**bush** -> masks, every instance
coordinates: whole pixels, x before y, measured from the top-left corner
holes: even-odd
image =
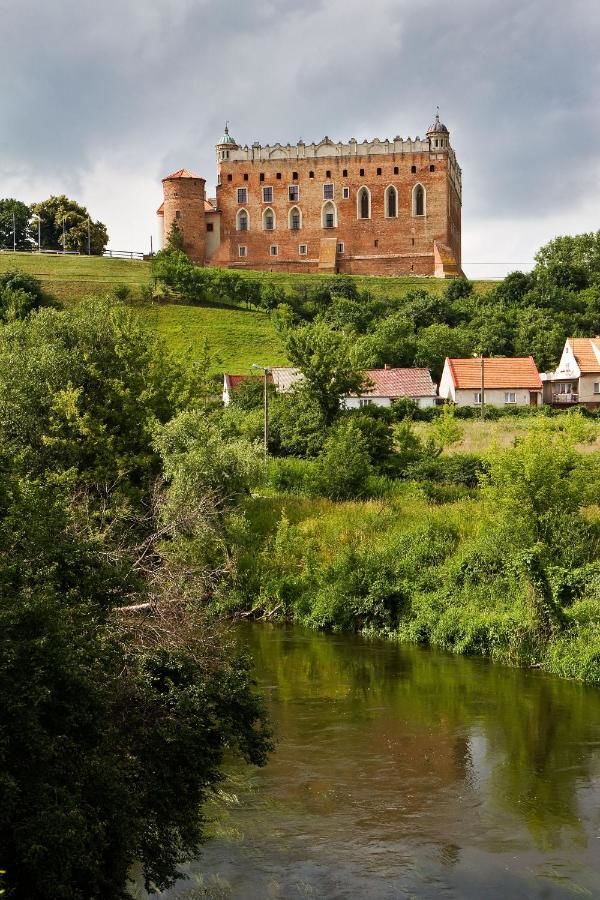
[[[318,458],[314,474],[314,487],[317,492],[331,499],[340,500],[355,498],[366,495],[368,479],[373,472],[367,443],[358,426],[351,420],[342,420],[330,433]]]
[[[478,486],[482,473],[486,472],[487,468],[482,458],[475,454],[463,453],[444,456],[422,458],[412,463],[405,470],[406,477],[413,480],[439,482],[452,485],[460,485],[471,488]]]

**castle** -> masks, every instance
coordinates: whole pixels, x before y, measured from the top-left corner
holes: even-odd
[[[183,168],[163,179],[164,200],[158,211],[164,244],[174,225],[178,227],[186,254],[198,265],[290,272],[402,275],[411,274],[447,278],[461,275],[461,171],[450,143],[448,130],[437,115],[425,138],[335,142],[326,137],[318,143],[239,146],[226,127],[224,135],[216,146],[217,166],[216,199],[206,199],[205,179]]]

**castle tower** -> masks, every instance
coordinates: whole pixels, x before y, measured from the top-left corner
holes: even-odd
[[[199,265],[204,265],[206,256],[205,188],[205,180],[185,169],[181,169],[163,179],[163,187],[164,199],[162,208],[164,225],[164,246],[167,242],[172,228],[175,223],[181,231],[183,241],[183,249],[191,261]]]
[[[442,149],[448,149],[449,145],[449,132],[446,126],[440,122],[439,113],[439,107],[438,107],[434,123],[429,128],[427,132],[427,137],[430,142],[430,148],[432,152]]]
[[[227,121],[225,125],[224,133],[221,139],[216,145],[217,172],[220,176],[221,164],[230,160],[230,151],[239,149],[239,146],[233,137],[230,135]]]

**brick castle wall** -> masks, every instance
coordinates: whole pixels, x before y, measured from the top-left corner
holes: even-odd
[[[178,224],[183,236],[183,249],[191,260],[198,265],[204,265],[206,261],[205,186],[205,179],[196,177],[182,176],[163,179],[164,204],[163,202],[164,244],[168,239],[170,231],[174,221]]]

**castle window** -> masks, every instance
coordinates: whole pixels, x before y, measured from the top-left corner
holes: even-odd
[[[371,215],[371,201],[369,189],[363,186],[358,192],[357,197],[357,218],[362,219],[369,219]]]
[[[334,196],[334,187],[333,183],[325,183],[323,186],[323,200],[332,200]]]
[[[282,175],[281,174],[279,171],[277,174],[276,172],[276,178],[277,180],[281,180]]]
[[[212,223],[208,223],[206,226],[206,230],[208,233],[212,233],[214,230],[214,224]]]
[[[243,204],[247,203],[247,196],[248,198],[247,188],[237,188],[237,201],[239,204]]]
[[[240,258],[245,258],[247,255],[247,247],[243,245],[239,245],[238,248],[238,253]]]
[[[326,173],[326,178],[331,178],[331,170],[327,170]]]
[[[337,224],[337,211],[335,205],[331,200],[327,200],[323,205],[322,210],[322,228],[335,228]]]
[[[412,246],[415,246],[415,239],[416,238],[412,237]]]
[[[377,239],[375,239],[374,242],[374,247],[377,248],[378,248],[379,244],[379,240]]]
[[[430,173],[431,172],[435,172],[435,165],[431,164],[429,168]]]
[[[382,175],[382,168],[378,167],[376,171],[376,173],[379,177],[380,176]]]
[[[275,227],[275,215],[273,210],[270,207],[264,210],[262,219],[263,225],[263,230],[272,231]]]
[[[394,170],[394,175],[398,175],[399,173],[399,167],[397,166],[395,166],[393,172]]]
[[[364,167],[363,169],[362,167],[359,171],[360,176],[363,177],[364,177],[365,173]]]
[[[314,178],[315,176],[314,171],[309,171],[309,178]]]
[[[421,184],[417,184],[413,189],[412,196],[412,212],[413,216],[425,216],[425,203],[426,199],[425,190]]]
[[[243,175],[243,180],[247,182],[248,180],[248,175],[249,174],[245,173]]]
[[[290,185],[288,188],[288,200],[291,202],[297,202],[299,199],[299,185]]]
[[[305,244],[300,244],[298,249],[299,255],[307,255],[307,245]]]
[[[411,172],[412,174],[416,174],[417,170],[417,167],[414,165],[412,165],[411,168]]]
[[[273,186],[264,186],[262,189],[262,198],[263,202],[268,203],[273,202]]]
[[[350,195],[350,188],[346,186],[342,188],[342,193],[343,199],[349,199]]]
[[[302,226],[302,218],[300,209],[296,205],[290,209],[288,216],[288,227],[292,230],[299,230]]]
[[[386,188],[385,195],[385,216],[389,218],[393,218],[397,217],[398,204],[397,199],[397,190],[392,184]]]
[[[175,215],[176,220],[178,220],[181,218],[181,214],[180,210],[176,210]]]
[[[292,179],[294,180],[298,180],[298,172],[292,172]]]
[[[236,219],[236,229],[239,231],[248,231],[249,219],[247,211],[245,209],[241,209],[237,212]]]
[[[336,246],[336,252],[340,254],[344,254],[344,243],[342,242],[338,242]]]
[[[260,182],[264,182],[265,178],[265,177],[264,173],[260,173],[259,178]]]
[[[230,172],[227,176],[227,181],[230,182],[233,180],[233,177],[231,173]]]
[[[278,254],[278,246],[276,245],[271,245],[270,248],[270,255],[273,256],[277,256]]]
[[[343,177],[346,178],[348,177],[348,170],[346,169],[344,169],[342,173]]]

